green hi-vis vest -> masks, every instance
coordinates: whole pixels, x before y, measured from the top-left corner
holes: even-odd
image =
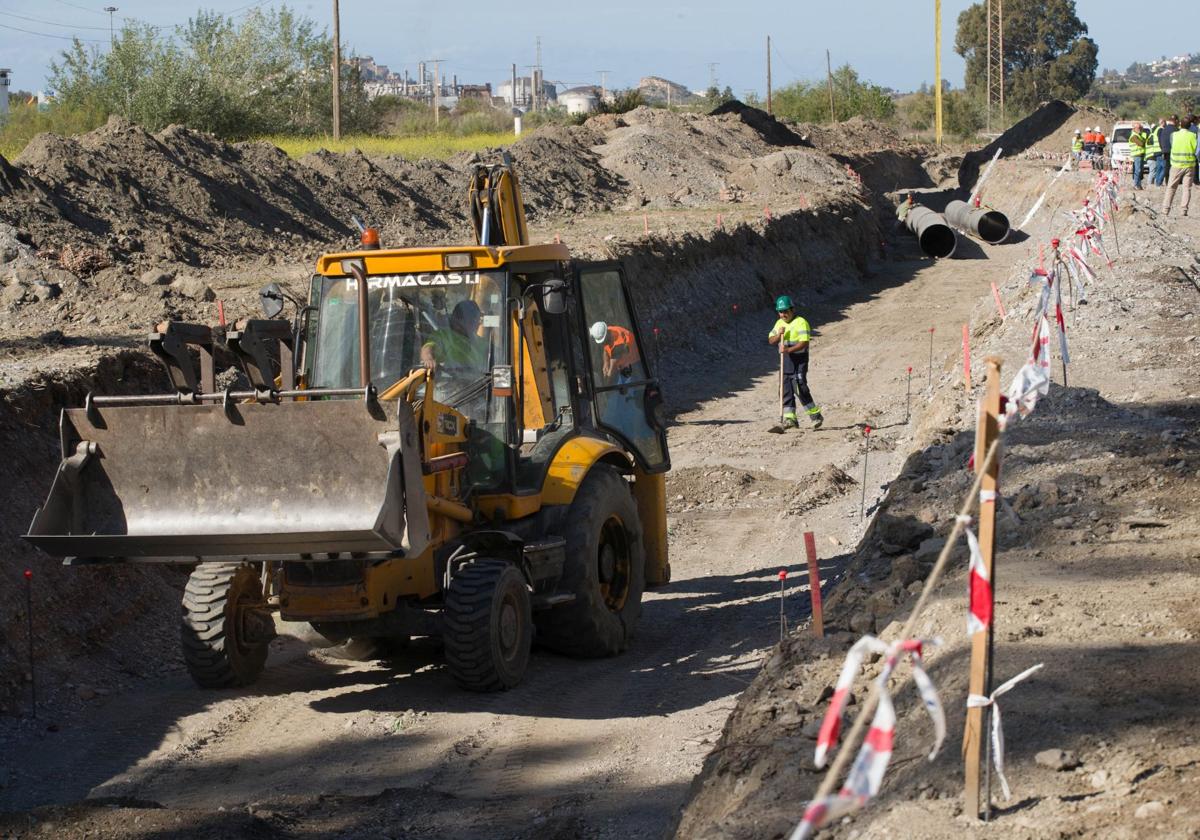
[[[782,339],[785,344],[792,344],[810,340],[810,325],[803,317],[797,316],[789,323],[779,318],[771,331],[772,335],[778,332],[782,332]]]
[[[1196,153],[1197,149],[1197,135],[1190,130],[1181,128],[1172,134],[1171,143],[1171,152],[1170,161],[1172,168],[1191,168],[1197,165]]]
[[[1162,127],[1155,127],[1149,134],[1149,138],[1146,147],[1145,153],[1147,157],[1157,154],[1161,154],[1161,148],[1159,138]]]
[[[1080,136],[1076,136],[1072,144],[1072,151],[1077,152],[1082,152],[1084,145],[1082,138]]]
[[[1140,158],[1144,157],[1148,140],[1148,135],[1144,132],[1132,132],[1128,140],[1130,155],[1131,158]]]

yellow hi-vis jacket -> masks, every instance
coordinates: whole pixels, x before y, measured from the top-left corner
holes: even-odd
[[[1171,138],[1171,150],[1170,163],[1172,168],[1191,168],[1196,167],[1197,163],[1196,153],[1197,149],[1197,135],[1190,130],[1182,128],[1174,132]]]
[[[782,341],[786,344],[794,344],[799,342],[810,341],[810,325],[803,317],[797,316],[790,322],[786,322],[781,318],[777,320],[769,335],[782,334]]]

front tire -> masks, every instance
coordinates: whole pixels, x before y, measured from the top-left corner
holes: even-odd
[[[456,571],[445,594],[443,639],[445,658],[451,675],[460,686],[471,691],[487,692],[505,690],[516,686],[522,679],[529,663],[533,632],[531,597],[523,574],[513,565],[504,561],[489,559],[476,559],[466,563]]]
[[[260,574],[256,567],[240,564],[199,564],[189,577],[182,603],[181,641],[186,667],[193,680],[202,688],[220,688],[251,685],[264,669],[270,639],[274,636],[273,619],[266,611]]]
[[[569,509],[565,531],[566,555],[561,590],[575,594],[575,601],[537,613],[538,641],[552,650],[569,655],[594,658],[616,655],[628,647],[641,613],[641,601],[645,585],[645,557],[642,530],[636,504],[628,484],[617,470],[605,464],[597,464],[590,470]]]

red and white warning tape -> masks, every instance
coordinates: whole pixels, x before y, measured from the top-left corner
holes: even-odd
[[[977,538],[970,528],[972,520],[970,516],[960,516],[955,518],[962,524],[969,550],[969,582],[967,631],[969,636],[987,629],[991,624],[993,613],[993,595],[990,579]],[[995,503],[995,491],[981,491],[980,505],[985,504],[984,493],[990,494],[990,502]]]
[[[805,840],[822,827],[860,809],[878,793],[892,755],[895,738],[896,715],[887,684],[902,655],[910,659],[913,678],[922,701],[934,724],[934,744],[928,758],[935,758],[944,740],[946,732],[945,715],[936,689],[923,668],[923,646],[940,644],[940,640],[907,639],[887,644],[868,634],[854,644],[848,653],[818,737],[815,760],[817,768],[823,767],[830,748],[836,744],[843,710],[852,684],[868,652],[886,655],[885,663],[875,682],[879,695],[879,702],[869,730],[840,791],[836,794],[809,803],[801,822],[790,836],[790,840]]]
[[[997,701],[999,697],[1006,693],[1019,683],[1043,667],[1045,663],[1039,663],[1007,681],[993,691],[990,696],[968,695],[967,708],[992,707],[992,720],[991,733],[993,762],[1006,800],[1011,799],[1011,791],[1004,772],[1004,738],[1001,719],[1000,707]]]

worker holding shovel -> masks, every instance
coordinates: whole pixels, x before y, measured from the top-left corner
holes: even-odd
[[[782,417],[781,424],[770,429],[773,433],[783,433],[786,429],[798,427],[795,403],[797,391],[815,430],[821,427],[823,420],[820,408],[815,404],[807,383],[807,373],[809,357],[810,326],[804,318],[796,315],[791,298],[785,294],[777,298],[775,307],[779,317],[768,337],[768,343],[779,346],[780,360],[780,397]]]

